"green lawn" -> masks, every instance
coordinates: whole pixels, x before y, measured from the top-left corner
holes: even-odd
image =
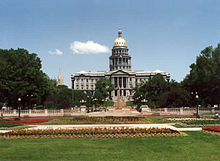
[[[165,119],[164,120],[164,116],[146,116],[147,119],[149,119],[154,123],[164,123]]]
[[[75,161],[114,161],[118,160],[123,161],[209,161],[220,161],[220,136],[214,136],[197,132],[188,132],[189,136],[183,137],[159,137],[137,138],[98,138],[94,139],[84,138],[68,138],[46,139],[30,139],[0,140],[0,161],[34,161],[48,161],[55,160],[64,161],[68,160]]]

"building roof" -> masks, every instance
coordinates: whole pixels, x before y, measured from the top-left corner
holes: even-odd
[[[84,76],[88,76],[88,77],[92,76],[97,77],[95,76],[99,77],[103,77],[107,75],[111,75],[115,73],[121,72],[126,74],[126,73],[130,75],[143,76],[150,75],[154,75],[158,74],[165,75],[169,76],[170,74],[166,72],[158,70],[152,71],[141,70],[135,71],[118,70],[117,70],[113,70],[115,71],[93,71],[95,72],[89,71],[81,71],[71,75],[73,76],[71,77]]]

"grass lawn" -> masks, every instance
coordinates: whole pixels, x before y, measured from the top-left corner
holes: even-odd
[[[165,121],[164,116],[146,116],[147,119],[149,119],[154,123],[164,123],[164,119]]]
[[[48,161],[55,160],[64,161],[68,160],[75,161],[209,161],[207,160],[216,161],[220,161],[220,136],[213,136],[208,134],[204,134],[200,132],[188,132],[189,136],[185,137],[159,137],[137,138],[98,138],[94,139],[84,138],[71,138],[37,139],[22,139],[0,140],[0,160],[3,161],[40,161]]]

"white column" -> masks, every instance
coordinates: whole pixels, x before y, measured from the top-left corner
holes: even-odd
[[[113,85],[114,83],[114,77],[111,77],[111,81]]]
[[[125,84],[123,83],[124,81],[124,77],[121,77],[122,85],[121,83],[122,87],[122,89],[125,87],[123,85]]]

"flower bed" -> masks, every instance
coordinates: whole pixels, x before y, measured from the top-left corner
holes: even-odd
[[[10,123],[23,124],[30,124],[41,123],[48,122],[48,120],[17,120],[15,121],[0,121],[0,123]]]
[[[100,117],[102,116],[94,117],[82,116],[78,116],[76,117],[72,117],[65,120],[66,119],[62,119],[62,118],[51,121],[50,123],[57,124],[126,124],[133,123],[131,124],[146,123],[152,123],[151,120],[147,119],[146,118],[146,117],[128,116],[106,116]]]
[[[83,128],[63,129],[54,129],[34,130],[23,129],[21,130],[13,130],[9,132],[0,134],[0,138],[43,138],[64,137],[83,138],[104,138],[108,137],[111,138],[132,137],[139,137],[160,136],[183,136],[183,134],[175,130],[170,129],[166,128],[138,128],[113,127],[109,128]]]
[[[200,120],[198,121],[205,120],[213,120],[215,119],[205,118],[197,118],[193,117],[195,118],[190,117],[186,118],[180,118],[182,117],[178,118],[167,118],[167,120],[172,121],[193,121],[191,120],[195,121],[193,120]]]
[[[211,125],[220,124],[220,120],[219,119],[217,120],[218,119],[201,120],[197,119],[197,120],[186,121],[182,122],[189,125],[195,124],[193,125],[208,125],[213,124]]]
[[[220,132],[220,126],[214,126],[210,127],[203,127],[202,129],[207,131]]]

